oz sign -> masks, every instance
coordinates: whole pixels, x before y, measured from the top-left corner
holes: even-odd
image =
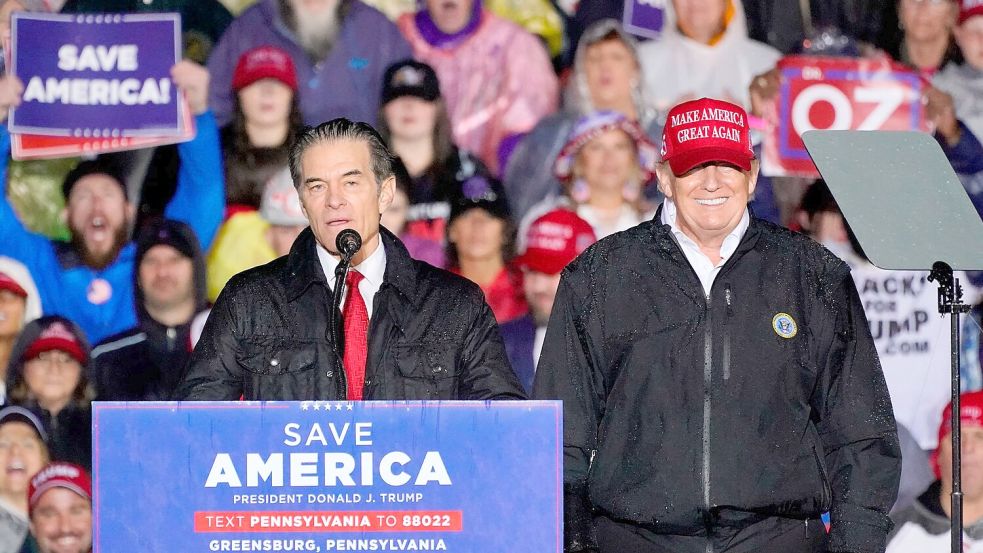
[[[781,84],[778,103],[779,125],[772,133],[765,153],[772,174],[818,175],[800,137],[802,133],[811,130],[926,130],[921,101],[924,84],[918,74],[886,60],[863,60],[793,56],[780,60]]]

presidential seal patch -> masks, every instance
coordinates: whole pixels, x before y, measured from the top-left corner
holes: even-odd
[[[794,319],[788,313],[777,313],[772,320],[772,325],[775,332],[781,337],[787,339],[793,338],[797,333],[797,325]]]

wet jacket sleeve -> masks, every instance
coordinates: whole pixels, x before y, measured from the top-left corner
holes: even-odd
[[[208,251],[224,215],[225,203],[224,178],[218,130],[214,115],[209,110],[196,117],[196,134],[193,140],[179,144],[180,169],[175,194],[165,209],[166,217],[184,222],[194,230],[203,251]]]
[[[218,298],[208,317],[201,336],[194,350],[187,370],[174,395],[173,400],[207,401],[238,400],[244,392],[242,370],[235,359],[239,349],[238,338],[239,332],[234,311],[235,298],[226,289]]]
[[[533,398],[538,399],[559,399],[563,401],[564,497],[564,518],[565,552],[590,551],[596,548],[591,505],[588,496],[588,477],[593,454],[597,449],[597,434],[605,396],[603,381],[598,368],[602,366],[599,356],[601,350],[594,345],[595,336],[600,336],[600,327],[587,316],[582,317],[580,313],[591,311],[586,299],[589,283],[579,274],[564,271],[556,296],[535,379]]]
[[[495,399],[508,400],[519,400],[526,399],[526,395],[508,360],[506,350],[493,314],[481,295],[480,291],[476,291],[475,305],[479,305],[465,340],[462,357],[463,369],[459,392],[460,399],[477,400]]]
[[[962,174],[973,174],[983,171],[983,148],[978,139],[962,121],[957,121],[961,132],[959,141],[954,145],[949,145],[947,141],[937,132],[935,136],[947,158],[955,171]]]
[[[820,302],[830,313],[813,326],[820,378],[812,401],[817,427],[824,450],[827,473],[832,494],[829,552],[882,553],[885,549],[887,536],[892,527],[888,513],[896,499],[900,476],[900,450],[890,397],[860,299],[848,270],[843,266],[833,270]]]

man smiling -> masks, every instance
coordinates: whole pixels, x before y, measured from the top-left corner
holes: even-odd
[[[521,399],[525,395],[509,364],[495,320],[477,285],[410,257],[400,240],[380,226],[380,214],[391,205],[395,183],[393,157],[376,131],[367,124],[336,119],[305,130],[290,148],[290,168],[310,228],[300,234],[288,255],[234,277],[219,296],[192,357],[191,367],[176,395],[176,399],[205,400],[259,399],[264,400],[460,399]],[[345,283],[343,343],[334,345],[328,325],[331,293],[339,260],[335,239],[344,228],[356,230],[363,239]]]
[[[882,552],[891,524],[887,514],[897,494],[900,454],[889,396],[859,298],[846,265],[806,237],[754,218],[746,208],[758,175],[744,109],[722,101],[705,99],[682,103],[670,111],[663,137],[663,160],[657,172],[666,199],[655,219],[600,241],[571,264],[562,275],[536,376],[534,397],[564,400],[565,551],[676,553]],[[827,534],[819,516],[831,512],[831,532]]]

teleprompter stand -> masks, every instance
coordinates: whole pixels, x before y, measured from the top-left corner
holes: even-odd
[[[953,553],[961,553],[963,533],[961,480],[960,367],[960,315],[969,311],[969,306],[962,303],[962,289],[952,270],[983,270],[983,223],[939,145],[930,134],[918,132],[859,131],[808,131],[802,137],[807,149],[866,254],[873,264],[884,269],[930,271],[929,279],[939,285],[938,311],[951,319],[952,441],[952,475],[951,544]]]

